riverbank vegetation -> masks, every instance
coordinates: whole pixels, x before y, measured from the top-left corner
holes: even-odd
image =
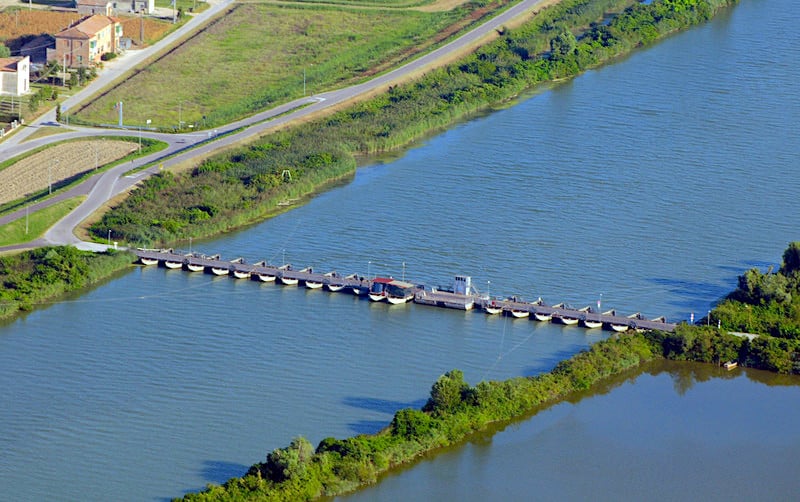
[[[22,311],[29,311],[37,304],[48,302],[62,294],[81,289],[131,265],[135,259],[131,253],[112,251],[101,253],[82,251],[70,246],[62,247],[45,247],[0,257],[0,319],[10,318]]]
[[[224,231],[274,214],[283,200],[310,193],[329,180],[351,174],[355,168],[355,156],[400,148],[431,131],[445,127],[490,104],[502,102],[539,83],[572,76],[606,62],[665,35],[709,19],[716,10],[735,0],[666,0],[645,4],[622,0],[563,0],[518,29],[505,31],[501,38],[454,64],[432,71],[418,80],[324,118],[271,135],[244,147],[210,158],[188,174],[177,175],[165,174],[149,179],[132,198],[109,211],[91,230],[99,239],[109,227],[125,242],[135,245],[160,245]]]
[[[377,481],[379,475],[398,465],[408,463],[428,452],[457,443],[492,424],[524,418],[543,405],[557,402],[576,392],[588,389],[600,381],[657,358],[719,364],[728,361],[737,361],[746,366],[785,373],[800,374],[800,364],[794,364],[800,354],[800,342],[765,335],[751,338],[731,334],[714,326],[693,326],[682,324],[673,333],[651,332],[615,335],[560,363],[550,372],[532,377],[520,377],[502,381],[483,381],[472,387],[464,381],[462,372],[454,369],[440,377],[432,386],[429,399],[423,408],[398,410],[389,426],[377,434],[357,436],[342,440],[327,437],[315,448],[304,438],[298,437],[287,447],[271,451],[264,461],[253,465],[242,478],[233,478],[221,486],[210,485],[203,493],[185,495],[186,501],[223,500],[307,500],[343,493]],[[795,242],[786,250],[780,273],[765,276],[792,277],[786,291],[797,294],[800,274],[800,242]],[[740,278],[740,286],[731,296],[749,294],[748,301],[758,303],[773,301],[774,291],[770,289],[755,290],[748,287],[747,281],[753,274],[751,270]],[[779,277],[763,281],[783,281]],[[770,319],[771,313],[759,312]]]

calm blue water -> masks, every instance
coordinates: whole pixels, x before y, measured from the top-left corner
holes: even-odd
[[[677,320],[703,314],[746,268],[777,263],[788,241],[797,239],[798,180],[793,168],[800,149],[796,140],[799,51],[791,36],[798,7],[787,0],[764,2],[745,0],[728,15],[604,68],[524,99],[513,106],[456,127],[413,148],[398,160],[360,169],[354,181],[268,222],[214,240],[193,243],[194,250],[246,258],[349,272],[402,276],[431,284],[450,283],[454,274],[470,274],[480,290],[579,305],[594,304],[602,293],[603,307]],[[145,500],[168,498],[238,474],[300,434],[313,441],[379,430],[400,407],[421,405],[437,376],[453,368],[462,369],[470,382],[538,373],[604,337],[602,333],[409,305],[392,308],[337,294],[154,269],[137,269],[81,295],[39,309],[0,329],[0,482],[8,499]]]
[[[475,436],[466,445],[423,460],[412,467],[386,476],[376,485],[342,499],[353,501],[430,500],[589,500],[598,501],[643,500],[653,501],[796,500],[800,482],[793,474],[800,459],[800,437],[792,431],[800,415],[800,377],[781,378],[761,372],[736,370],[730,374],[719,368],[675,362],[654,364],[644,370],[620,377],[598,389],[537,413],[534,417],[493,434]]]

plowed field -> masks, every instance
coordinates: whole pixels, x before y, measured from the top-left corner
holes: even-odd
[[[137,150],[138,144],[133,142],[102,140],[88,140],[59,144],[25,158],[0,171],[0,204],[21,198],[27,195],[48,188],[49,182],[55,183],[95,168],[95,158],[99,166],[115,161]]]

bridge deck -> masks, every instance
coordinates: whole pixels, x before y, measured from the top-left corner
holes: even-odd
[[[414,302],[418,304],[464,310],[476,308],[485,309],[489,306],[500,308],[504,314],[514,311],[526,312],[530,315],[550,316],[554,319],[570,319],[582,322],[602,322],[605,328],[626,327],[633,329],[649,329],[665,331],[674,331],[676,324],[667,322],[662,319],[647,319],[637,314],[632,316],[617,315],[614,311],[600,313],[590,308],[578,309],[561,304],[549,306],[540,301],[534,302],[524,302],[517,298],[507,299],[492,299],[471,294],[461,294],[444,291],[430,291],[419,285],[414,296]],[[297,269],[289,265],[276,266],[261,262],[257,264],[248,264],[242,259],[227,261],[220,259],[219,255],[208,256],[197,253],[182,253],[171,250],[157,250],[137,249],[132,251],[140,260],[153,260],[161,264],[166,262],[179,263],[183,266],[202,266],[207,272],[212,269],[225,270],[232,275],[236,272],[249,274],[251,279],[258,280],[260,274],[304,282],[319,283],[325,286],[344,287],[343,291],[350,291],[354,289],[367,290],[371,287],[372,281],[354,274],[343,276],[334,272],[321,273],[308,268]]]

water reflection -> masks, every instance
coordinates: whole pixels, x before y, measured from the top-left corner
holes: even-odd
[[[779,375],[750,369],[739,369],[729,372],[713,365],[657,360],[602,382],[590,391],[575,393],[557,404],[542,406],[527,417],[511,423],[498,425],[471,437],[467,444],[450,448],[383,477],[377,485],[339,499],[346,500],[394,500],[435,499],[475,501],[491,499],[518,500],[540,499],[545,500],[701,500],[792,499],[800,487],[794,468],[800,460],[800,432],[792,425],[800,419],[800,377]],[[745,423],[748,433],[741,433]]]

